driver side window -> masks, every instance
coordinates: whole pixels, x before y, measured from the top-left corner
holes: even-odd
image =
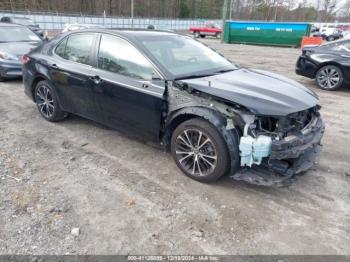
[[[152,78],[153,67],[149,61],[133,46],[128,42],[118,37],[113,36],[109,35],[103,35],[101,40],[98,57],[98,68],[111,72],[120,74],[128,77],[145,80],[151,80]]]

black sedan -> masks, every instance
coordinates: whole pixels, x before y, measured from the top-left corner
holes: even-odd
[[[303,53],[299,58],[296,65],[296,73],[303,76],[316,80],[317,85],[322,89],[331,91],[336,90],[343,86],[343,84],[350,82],[350,40],[340,40],[338,41],[326,44],[316,47],[307,47],[303,49]]]
[[[64,119],[71,113],[96,121],[120,130],[158,143],[163,147],[170,150],[177,165],[188,176],[202,182],[214,181],[226,174],[231,174],[233,178],[259,184],[271,184],[283,181],[312,167],[316,156],[324,128],[319,112],[319,101],[317,95],[298,83],[278,75],[259,70],[240,68],[216,52],[190,37],[168,32],[142,30],[138,31],[119,30],[87,29],[61,35],[26,56],[23,73],[25,92],[36,104],[41,115],[48,121],[58,121]]]
[[[0,23],[0,81],[4,80],[8,78],[16,78],[22,76],[22,65],[21,60],[24,54],[28,53],[30,50],[35,48],[41,44],[42,40],[36,35],[26,27],[19,25]]]

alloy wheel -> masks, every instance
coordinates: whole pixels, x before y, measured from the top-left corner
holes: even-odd
[[[215,170],[217,163],[217,151],[213,142],[205,133],[199,130],[193,129],[186,129],[176,137],[175,148],[176,157],[178,162],[182,167],[185,170],[190,174],[197,176],[206,176],[211,174]]]
[[[54,102],[50,89],[45,85],[42,85],[38,87],[36,93],[36,102],[40,111],[46,118],[50,118],[53,116],[55,107]]]
[[[332,66],[325,66],[325,67],[321,69],[317,76],[317,81],[320,86],[325,89],[332,89],[336,87],[341,79],[341,75],[337,68],[336,68]]]

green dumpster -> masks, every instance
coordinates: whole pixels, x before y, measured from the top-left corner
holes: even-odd
[[[300,46],[301,42],[303,36],[309,36],[311,28],[311,24],[305,23],[285,23],[263,22],[247,22],[229,21],[225,23],[224,38],[225,43],[233,43],[256,44],[266,45],[289,46]]]

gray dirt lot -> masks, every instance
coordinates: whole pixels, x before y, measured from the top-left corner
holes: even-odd
[[[350,88],[335,92],[327,92],[317,89],[312,80],[305,79],[294,74],[294,67],[300,49],[235,45],[222,45],[216,40],[204,40],[240,65],[269,70],[297,80],[316,91],[320,96],[323,114],[327,127],[323,142],[323,151],[319,166],[287,188],[268,188],[252,186],[225,178],[214,184],[201,184],[183,176],[176,167],[170,155],[156,148],[100,125],[78,117],[71,117],[66,121],[58,123],[45,122],[39,115],[34,104],[24,95],[21,81],[8,81],[0,85],[0,253],[33,254],[159,254],[350,254],[350,107]],[[70,230],[75,227],[80,228],[80,234],[74,237]]]

